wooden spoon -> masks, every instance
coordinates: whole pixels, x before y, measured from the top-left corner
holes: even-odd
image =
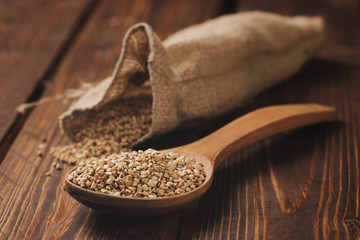
[[[150,199],[146,198],[120,197],[99,193],[79,187],[66,179],[66,188],[68,193],[75,199],[81,203],[95,210],[105,213],[135,216],[158,215],[167,213],[176,210],[193,201],[199,198],[210,188],[213,178],[214,170],[231,154],[249,145],[274,134],[300,127],[312,124],[327,121],[335,120],[335,111],[333,107],[314,104],[294,104],[292,105],[283,105],[267,107],[251,112],[235,120],[211,134],[193,143],[175,148],[165,150],[179,153],[187,156],[194,157],[196,161],[203,164],[206,172],[206,179],[202,185],[193,191],[174,196],[168,197]],[[77,169],[75,168],[68,173]]]

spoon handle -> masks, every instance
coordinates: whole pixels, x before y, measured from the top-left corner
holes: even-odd
[[[197,153],[203,155],[212,161],[215,168],[227,157],[231,154],[249,145],[274,134],[300,127],[321,122],[335,120],[335,110],[333,107],[315,104],[291,104],[289,105],[282,105],[266,107],[251,112],[235,120],[209,135],[193,143],[177,148],[178,149]]]

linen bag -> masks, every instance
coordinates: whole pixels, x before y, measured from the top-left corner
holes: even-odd
[[[149,25],[145,23],[136,24],[128,30],[123,40],[122,52],[112,75],[90,89],[64,113],[60,117],[60,126],[69,137],[74,140],[75,136],[74,129],[79,129],[83,122],[82,113],[90,109],[108,104],[117,99],[144,94],[152,94],[152,123],[150,131],[136,142],[141,141],[152,136],[162,134],[192,121],[216,117],[242,105],[250,98],[261,91],[287,78],[296,72],[316,51],[324,40],[324,25],[321,17],[308,17],[302,16],[288,17],[270,13],[254,11],[222,16],[182,30],[172,35],[162,42],[153,31]]]

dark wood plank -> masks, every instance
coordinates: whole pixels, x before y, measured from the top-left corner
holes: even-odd
[[[359,186],[360,112],[360,86],[359,82],[360,70],[359,66],[360,60],[360,31],[358,27],[360,12],[358,1],[259,1],[239,1],[239,10],[262,10],[275,12],[287,15],[304,14],[313,15],[322,14],[328,23],[328,39],[316,60],[310,62],[297,74],[285,82],[257,96],[249,107],[234,112],[221,120],[228,120],[235,116],[263,106],[277,104],[315,102],[336,106],[339,122],[318,125],[304,128],[294,132],[270,138],[253,145],[231,156],[217,171],[212,188],[199,202],[200,207],[195,214],[193,238],[200,239],[360,239],[359,210],[360,197]]]
[[[178,237],[182,211],[176,212],[166,216],[146,218],[127,218],[109,216],[96,213],[74,201],[67,194],[62,188],[63,180],[63,175],[71,166],[64,166],[63,172],[52,169],[53,176],[45,178],[45,172],[52,167],[49,152],[50,147],[66,143],[66,138],[59,133],[57,117],[68,107],[62,105],[58,102],[51,103],[37,107],[30,115],[0,166],[0,239],[38,239],[42,238],[79,239],[89,238],[110,239],[174,239]],[[126,0],[122,1],[100,1],[92,17],[71,47],[64,60],[58,69],[53,82],[45,92],[43,96],[51,96],[61,92],[65,89],[78,87],[80,81],[92,81],[99,80],[111,74],[120,52],[122,38],[127,28],[136,22],[143,21],[149,22],[162,38],[183,27],[200,22],[219,14],[221,2],[217,0],[207,1],[166,1]],[[49,139],[44,158],[36,158],[37,148],[44,136]]]
[[[51,70],[54,66],[55,62],[60,60],[61,53],[68,43],[76,27],[83,17],[92,2],[91,0],[75,1],[69,0],[61,1],[51,0],[53,1],[42,0],[30,1],[6,0],[0,2],[0,85],[0,143],[3,143],[4,137],[6,133],[14,122],[17,114],[16,111],[17,106],[26,101],[30,96],[41,81],[49,77]]]

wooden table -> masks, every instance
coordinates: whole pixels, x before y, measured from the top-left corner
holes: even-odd
[[[223,1],[217,0],[175,1],[115,0],[100,1],[92,0],[36,0],[32,1],[2,0],[0,4],[0,233],[0,239],[241,239],[360,239],[360,178],[359,161],[360,141],[360,4],[358,0],[279,0],[269,1],[261,0]],[[324,16],[328,27],[328,40],[314,60],[310,61],[300,72],[283,83],[257,96],[247,107],[239,109],[199,127],[171,133],[146,145],[157,148],[171,147],[198,139],[248,111],[264,106],[278,104],[316,102],[337,107],[338,122],[316,125],[266,139],[232,155],[216,172],[213,186],[201,199],[178,211],[164,216],[140,218],[121,217],[99,214],[76,202],[63,190],[64,174],[71,166],[64,165],[62,171],[53,171],[51,178],[44,175],[51,167],[50,147],[66,143],[67,139],[59,131],[57,117],[69,106],[56,101],[41,105],[22,115],[16,113],[15,108],[21,103],[55,95],[69,88],[77,88],[80,81],[96,81],[110,75],[121,49],[121,41],[127,28],[140,21],[147,21],[162,39],[179,29],[222,14],[248,10],[263,10],[289,15],[303,14]],[[36,152],[44,136],[48,139],[44,158],[37,157]]]

